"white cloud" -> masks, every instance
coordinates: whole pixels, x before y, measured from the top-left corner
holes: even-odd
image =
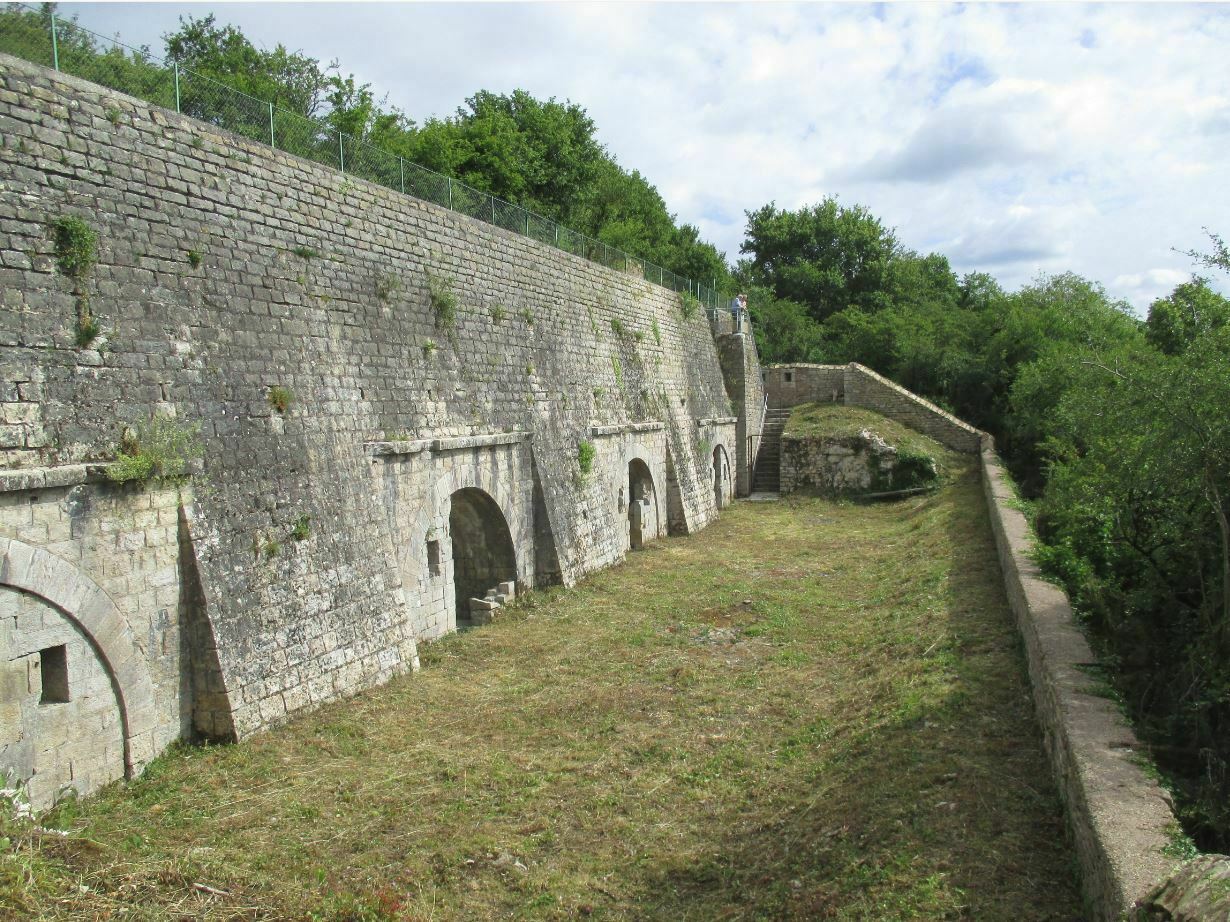
[[[989,270],[1010,288],[1025,283],[1039,271],[1072,270],[1100,282],[1142,310],[1172,279],[1185,278],[1192,261],[1175,250],[1202,249],[1204,227],[1230,233],[1229,90],[1230,8],[1221,5],[919,4],[575,4],[219,4],[212,9],[261,44],[283,43],[355,72],[415,118],[449,114],[478,88],[504,92],[520,86],[537,95],[571,99],[587,108],[612,154],[653,181],[681,219],[695,224],[734,260],[743,234],[743,213],[771,201],[792,209],[830,195],[871,208],[913,249],[944,251],[958,271]],[[206,4],[64,4],[101,32],[155,45],[181,14],[204,15]]]

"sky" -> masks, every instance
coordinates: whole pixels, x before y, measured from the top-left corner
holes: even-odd
[[[417,121],[450,114],[479,88],[505,94],[515,89],[580,104],[597,123],[599,139],[625,168],[641,170],[681,221],[693,224],[734,263],[750,212],[770,202],[790,211],[835,196],[842,204],[868,207],[912,250],[943,253],[957,272],[987,271],[1011,291],[1049,273],[1072,271],[1094,280],[1141,312],[1196,270],[1186,251],[1210,251],[1206,230],[1230,236],[1230,4],[660,3],[63,3],[59,12],[96,31],[157,50],[182,16],[216,15],[263,48],[281,44],[351,72]],[[1214,284],[1230,291],[1230,280],[1222,273]]]

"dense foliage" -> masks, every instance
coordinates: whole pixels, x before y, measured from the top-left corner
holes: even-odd
[[[1042,540],[1041,563],[1066,585],[1100,649],[1108,675],[1177,789],[1185,824],[1203,846],[1226,850],[1230,843],[1230,470],[1230,303],[1200,277],[1155,302],[1143,322],[1094,283],[1070,274],[1043,277],[1011,294],[982,273],[957,278],[942,256],[910,253],[870,213],[829,201],[791,213],[768,207],[750,213],[739,279],[750,286],[760,352],[765,361],[863,362],[991,432],[1028,498]],[[1206,267],[1230,271],[1230,253],[1215,235],[1211,255],[1190,254]]]

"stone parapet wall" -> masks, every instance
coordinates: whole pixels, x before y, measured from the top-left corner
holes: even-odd
[[[844,400],[846,404],[875,410],[896,421],[914,428],[950,448],[964,453],[973,454],[980,450],[983,433],[944,410],[886,378],[857,363],[845,366],[844,385]]]
[[[1113,701],[1093,693],[1094,678],[1081,668],[1096,661],[1075,620],[1068,598],[1060,588],[1043,579],[1029,555],[1034,538],[1024,516],[1015,506],[1015,494],[988,437],[980,453],[983,483],[1008,597],[1022,637],[1036,710],[1077,853],[1084,892],[1095,919],[1111,922],[1170,875],[1178,862],[1164,854],[1171,831],[1178,828],[1166,793],[1136,760],[1145,751]]]
[[[801,363],[765,366],[764,371],[764,386],[770,406],[776,408],[787,408],[810,402],[841,402],[844,396],[847,365],[822,365]]]

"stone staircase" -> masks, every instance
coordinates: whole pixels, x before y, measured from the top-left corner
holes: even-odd
[[[778,493],[780,489],[780,464],[781,436],[790,414],[790,409],[768,409],[765,418],[760,445],[755,464],[752,488],[752,493]]]

